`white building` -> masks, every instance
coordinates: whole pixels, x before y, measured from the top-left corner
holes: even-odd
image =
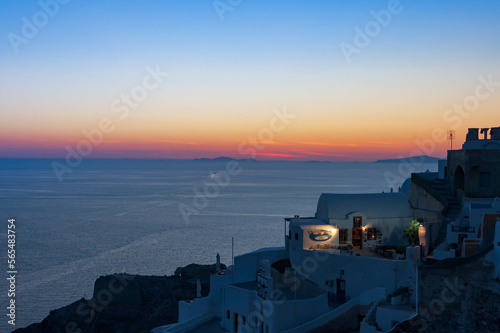
[[[398,245],[407,244],[407,240],[401,241],[403,231],[411,220],[411,213],[407,197],[401,193],[349,195],[323,194],[319,200],[315,218],[303,218],[297,217],[285,219],[285,247],[267,248],[235,257],[231,275],[218,274],[211,277],[211,288],[209,296],[192,301],[179,303],[179,323],[154,329],[154,333],[181,332],[247,332],[251,333],[302,332],[321,327],[345,327],[361,328],[363,332],[371,332],[377,323],[380,327],[388,327],[411,316],[415,311],[416,268],[420,253],[419,248],[408,247],[401,253],[396,253],[395,248],[387,249],[388,244]],[[361,325],[359,318],[372,312],[379,306],[381,310],[372,323],[366,319]],[[375,247],[377,243],[381,245],[378,254]]]
[[[339,229],[339,243],[350,243],[355,247],[362,248],[367,242],[374,241],[380,241],[386,245],[395,246],[405,246],[408,244],[407,240],[401,237],[412,219],[412,215],[407,193],[350,194],[325,194],[320,196],[315,217],[325,224],[329,224]]]
[[[495,269],[494,278],[498,281],[500,282],[500,222],[497,222],[496,225],[495,233],[494,246],[494,259]]]
[[[469,256],[473,254],[478,250],[487,245],[493,243],[495,235],[495,225],[500,219],[500,199],[496,198],[488,201],[471,201],[464,204],[456,221],[451,222],[447,227],[446,242],[434,251],[434,259],[440,259]]]

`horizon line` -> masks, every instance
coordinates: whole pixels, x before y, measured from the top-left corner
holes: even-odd
[[[372,163],[380,161],[395,161],[415,158],[415,159],[423,157],[431,158],[439,160],[444,160],[447,158],[425,155],[420,155],[418,156],[413,156],[390,158],[380,158],[372,160],[309,160],[287,159],[258,159],[250,157],[248,158],[235,158],[227,156],[220,156],[212,158],[208,157],[184,158],[141,157],[94,157],[85,158],[82,160],[92,160],[96,161],[101,160],[135,160],[164,161],[170,160],[173,161],[194,161],[199,160],[212,161],[216,161],[219,159],[227,159],[241,161],[252,160],[256,162],[301,162],[308,163],[306,162],[329,163]],[[65,157],[6,157],[0,156],[0,160],[65,160]]]

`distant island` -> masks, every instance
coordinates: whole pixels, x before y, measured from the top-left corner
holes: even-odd
[[[373,162],[363,162],[366,163],[398,163],[403,162],[414,163],[418,161],[418,163],[437,163],[441,158],[434,157],[426,155],[419,155],[421,156],[409,157],[405,158],[387,159],[377,160]],[[208,161],[219,162],[238,161],[253,162],[258,162],[258,160],[251,158],[243,159],[239,159],[223,156],[219,157],[213,158],[195,158],[191,161],[199,161],[204,162]],[[278,160],[271,160],[269,161],[259,161],[262,162],[298,162],[318,164],[338,163],[339,162],[327,161],[310,160],[300,161]],[[349,163],[364,163],[360,162],[353,161]]]
[[[378,160],[372,163],[393,163],[404,162],[415,163],[416,160],[420,163],[438,163],[436,162],[442,159],[440,158],[434,157],[426,155],[421,155],[419,156],[412,157],[393,159],[388,159]]]
[[[255,162],[256,160],[252,158],[241,159],[237,159],[229,157],[221,156],[223,157],[211,158],[196,158],[192,160],[195,161],[216,161],[221,162],[236,161]]]

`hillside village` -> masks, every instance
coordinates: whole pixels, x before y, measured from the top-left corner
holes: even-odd
[[[284,247],[268,248],[234,257],[234,265],[222,270],[218,259],[216,273],[210,276],[210,292],[207,296],[179,302],[179,323],[156,327],[153,333],[224,332],[273,333],[326,332],[382,332],[455,331],[495,332],[500,330],[500,193],[500,127],[469,130],[466,140],[461,149],[448,151],[447,159],[438,161],[438,172],[415,173],[396,191],[389,193],[361,194],[336,194],[324,193],[320,196],[314,217],[293,216],[284,219]],[[411,245],[405,234],[412,222],[416,233]]]

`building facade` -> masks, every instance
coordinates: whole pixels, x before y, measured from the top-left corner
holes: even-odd
[[[475,128],[470,128],[465,142],[460,150],[452,150],[448,151],[446,171],[446,178],[453,194],[459,199],[466,197],[471,198],[492,198],[500,196],[500,127],[477,129]],[[480,134],[484,136],[481,139]]]

